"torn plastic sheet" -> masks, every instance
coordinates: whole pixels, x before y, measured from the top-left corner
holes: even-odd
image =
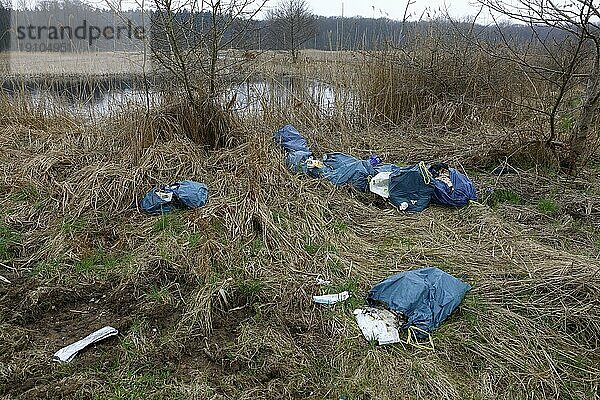
[[[354,315],[364,337],[368,340],[377,340],[379,345],[391,344],[400,342],[400,338],[399,333],[400,325],[397,315],[388,310],[370,307],[354,310]]]
[[[313,301],[316,303],[321,304],[325,304],[329,305],[334,304],[338,302],[347,300],[350,297],[349,292],[346,291],[336,294],[323,295],[319,296],[313,296]]]
[[[384,198],[389,198],[389,178],[392,172],[380,172],[372,178],[369,183],[369,188],[371,192],[376,194]]]
[[[53,355],[53,361],[64,363],[69,363],[75,356],[79,352],[91,344],[101,341],[107,338],[118,334],[118,330],[110,326],[106,326],[92,333],[86,337],[59,350]]]

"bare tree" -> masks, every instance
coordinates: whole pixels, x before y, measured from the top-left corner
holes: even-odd
[[[515,42],[508,37],[506,23],[499,23],[494,17],[494,25],[502,42],[486,49],[491,54],[512,63],[527,76],[532,93],[539,93],[546,88],[545,92],[546,96],[538,96],[538,102],[528,102],[523,105],[547,118],[549,129],[545,143],[556,152],[557,145],[565,149],[559,156],[561,165],[565,172],[574,176],[585,162],[585,156],[591,147],[591,129],[600,99],[600,5],[592,0],[570,0],[558,3],[553,0],[477,0],[495,15],[499,14],[513,21],[524,24],[529,28],[532,40],[525,45]],[[568,126],[564,143],[559,140],[558,114],[567,115],[575,121]]]
[[[209,100],[214,101],[218,96],[220,81],[233,70],[236,65],[245,61],[222,53],[234,47],[253,29],[253,19],[268,0],[203,0],[199,3],[195,0],[186,0],[177,3],[173,0],[153,0],[156,11],[153,18],[152,53],[157,62],[169,71],[177,82],[182,84],[189,99],[194,105],[197,101],[196,96],[198,92],[207,94]]]
[[[305,0],[281,0],[279,4],[272,10],[268,11],[267,18],[272,42],[277,46],[288,50],[293,61],[296,62],[298,58],[300,50],[307,41],[315,37],[316,27],[316,20]]]

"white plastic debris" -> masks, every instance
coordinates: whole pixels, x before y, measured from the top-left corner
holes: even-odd
[[[98,342],[107,338],[118,334],[118,330],[110,326],[106,326],[92,333],[86,337],[57,351],[53,356],[53,360],[62,363],[67,363],[71,361],[79,351],[80,351],[91,344]]]
[[[321,160],[315,159],[311,156],[306,161],[306,166],[309,168],[323,168],[324,166],[323,162]]]
[[[373,340],[377,340],[379,345],[396,343],[400,342],[398,320],[395,314],[388,310],[369,307],[366,307],[362,309],[357,309],[353,312],[357,322],[365,338],[370,341]]]
[[[325,280],[318,277],[316,279],[316,284],[319,285],[327,285],[331,284],[331,281],[329,280]]]
[[[369,184],[369,188],[371,192],[381,196],[385,198],[389,198],[389,178],[392,172],[380,172],[371,178]]]
[[[338,302],[347,300],[350,297],[349,292],[346,291],[336,294],[323,295],[319,296],[313,296],[313,301],[316,303],[321,304],[325,304],[329,305],[334,304]]]
[[[173,197],[173,193],[171,192],[164,192],[156,190],[155,193],[157,196],[161,198],[161,200],[168,202],[171,202]]]

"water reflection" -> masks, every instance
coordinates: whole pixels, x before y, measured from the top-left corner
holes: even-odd
[[[92,82],[81,81],[9,83],[4,81],[3,91],[13,96],[17,93],[25,93],[30,97],[34,106],[43,110],[64,109],[76,115],[92,119],[108,117],[125,109],[147,105],[154,106],[160,104],[162,97],[159,91],[152,86],[146,88],[142,83],[124,80]],[[276,78],[253,80],[232,84],[224,91],[222,101],[229,104],[231,109],[241,113],[253,113],[265,111],[265,108],[295,106],[309,103],[325,114],[330,114],[338,103],[354,99],[348,91],[314,79],[308,79],[292,76],[281,76]]]

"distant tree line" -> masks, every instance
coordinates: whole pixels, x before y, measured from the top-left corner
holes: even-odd
[[[288,33],[292,28],[284,22],[287,18],[284,12],[268,14],[266,19],[249,21],[241,20],[237,23],[228,21],[221,40],[234,48],[250,50],[292,50],[292,57],[297,58],[297,49],[312,49],[332,51],[341,50],[373,50],[385,48],[389,46],[400,47],[410,44],[410,37],[428,35],[433,28],[438,32],[447,30],[449,39],[456,34],[456,28],[461,26],[482,38],[489,41],[504,41],[507,37],[515,43],[529,43],[533,36],[530,27],[523,25],[505,25],[502,30],[504,38],[499,38],[497,29],[469,23],[453,23],[444,19],[415,22],[403,22],[386,18],[340,17],[313,16],[307,9],[309,17],[298,21],[302,25],[298,40]],[[194,36],[199,39],[215,26],[222,25],[224,21],[213,21],[213,15],[209,12],[190,12],[183,9],[175,12],[173,18],[178,21],[177,26],[185,27],[185,32],[174,33],[180,38],[182,47],[193,47],[197,45],[194,41]],[[161,23],[164,19],[158,11],[146,12],[149,16],[151,47],[162,48],[170,46],[164,34],[165,30]],[[11,7],[0,0],[0,50],[6,50],[10,48]],[[551,27],[540,25],[534,39],[545,38],[549,41],[564,39],[565,31],[557,29],[555,33]],[[43,12],[59,12],[60,4],[53,2],[42,2],[32,11]],[[111,11],[93,9],[86,5],[85,14],[98,13],[105,20],[109,20]],[[132,21],[142,21],[142,11],[128,11],[125,16]],[[77,6],[81,15],[83,2],[64,2],[64,7]],[[292,6],[296,0],[286,0]],[[104,50],[114,50],[109,45]],[[197,31],[197,35],[189,34]]]
[[[10,6],[7,4],[8,0],[4,1],[0,0],[0,51],[8,51],[10,48],[10,39],[11,13]]]

